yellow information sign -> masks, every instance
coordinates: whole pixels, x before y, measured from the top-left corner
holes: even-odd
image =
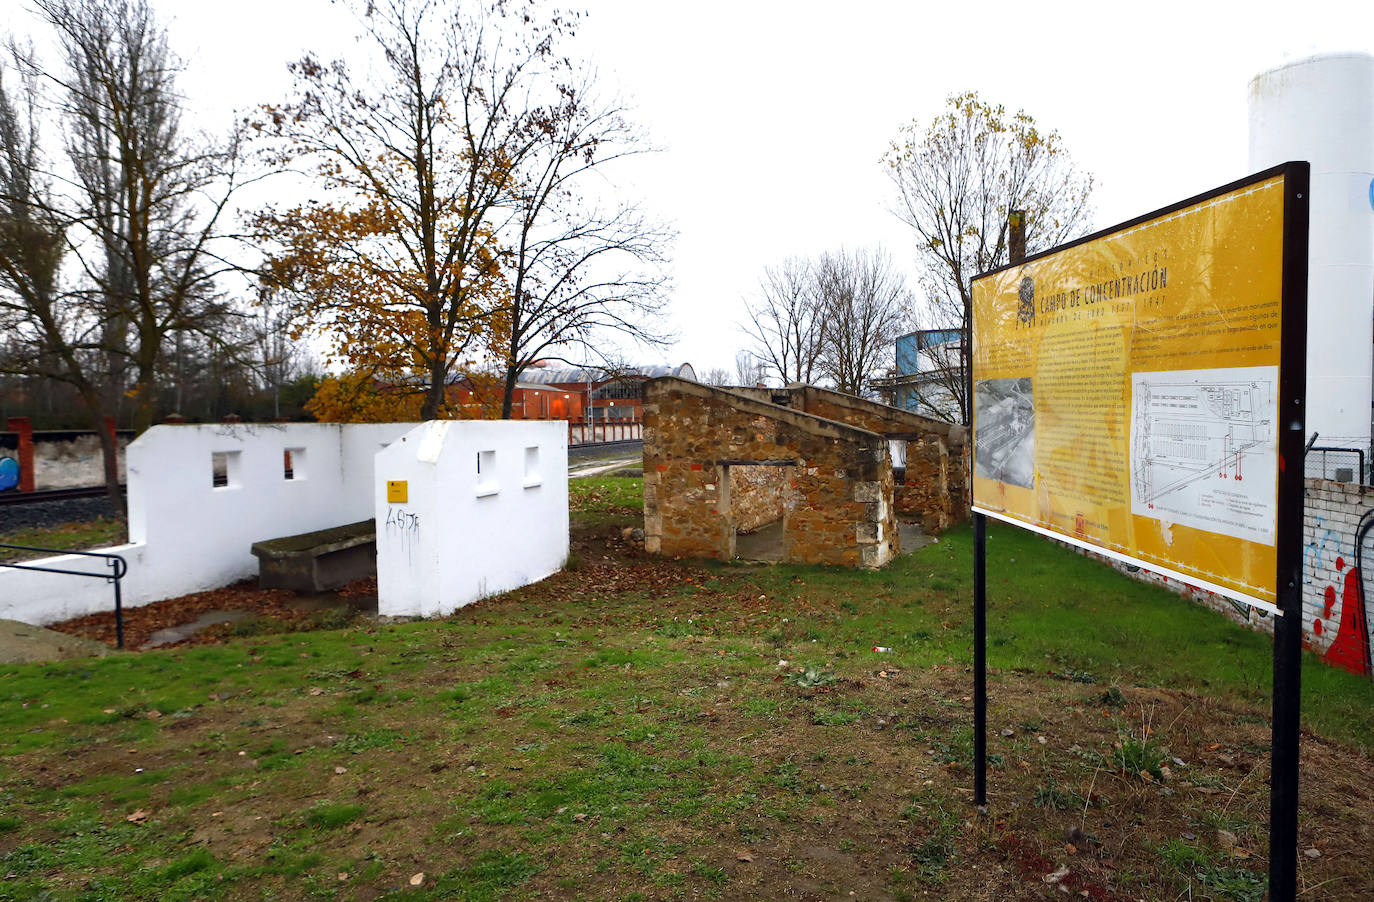
[[[981,512],[1114,555],[1272,610],[1276,598],[1280,329],[1283,293],[1285,176],[1278,174],[978,278],[973,283],[974,507]]]
[[[408,503],[408,481],[404,480],[388,480],[386,484],[387,486],[387,499],[388,503]]]

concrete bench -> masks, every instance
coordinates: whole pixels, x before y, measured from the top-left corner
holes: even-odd
[[[376,575],[376,544],[375,521],[370,519],[348,525],[254,543],[250,550],[259,560],[260,573],[259,582],[261,588],[282,588],[305,592],[321,592],[340,587],[355,580]]]

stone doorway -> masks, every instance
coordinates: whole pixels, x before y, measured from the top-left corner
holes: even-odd
[[[795,504],[795,461],[753,461],[735,460],[720,462],[720,512],[725,520],[729,558],[747,561],[779,562],[785,559],[788,512]]]

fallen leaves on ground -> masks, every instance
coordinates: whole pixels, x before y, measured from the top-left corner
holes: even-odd
[[[244,611],[253,616],[273,618],[289,624],[306,625],[310,620],[311,612],[290,607],[300,596],[292,590],[258,588],[256,580],[249,579],[220,588],[136,607],[125,608],[123,612],[124,641],[126,649],[139,649],[157,631],[194,622],[199,616],[214,611]],[[51,624],[50,629],[115,645],[116,629],[114,611],[110,610]],[[334,593],[340,600],[365,595],[369,584],[375,590],[375,578],[350,584]],[[222,636],[213,630],[200,632],[174,645],[195,645],[222,641]]]

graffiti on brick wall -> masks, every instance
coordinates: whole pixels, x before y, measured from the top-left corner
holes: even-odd
[[[1315,517],[1314,530],[1316,537],[1313,541],[1306,543],[1304,549],[1304,568],[1310,572],[1320,572],[1324,567],[1324,562],[1328,555],[1337,553],[1339,546],[1339,537],[1334,530],[1326,527],[1326,521],[1324,516],[1319,515]]]
[[[1342,556],[1336,559],[1336,570],[1341,573],[1340,612],[1336,634],[1324,655],[1326,661],[1353,673],[1370,675],[1370,636],[1367,622],[1359,568],[1348,564]],[[1337,603],[1337,593],[1335,585],[1326,585],[1323,594],[1322,616],[1314,619],[1312,629],[1314,635],[1320,637],[1330,627]]]
[[[1317,516],[1309,540],[1304,549],[1304,568],[1310,574],[1319,574],[1317,585],[1321,587],[1317,610],[1309,609],[1311,645],[1329,663],[1354,673],[1370,675],[1371,646],[1362,569],[1368,570],[1370,563],[1364,560],[1359,547],[1374,526],[1374,511],[1365,511],[1354,534],[1353,548],[1341,548],[1342,540],[1334,530],[1326,527],[1325,517]],[[1351,537],[1348,532],[1344,538],[1349,541]]]

